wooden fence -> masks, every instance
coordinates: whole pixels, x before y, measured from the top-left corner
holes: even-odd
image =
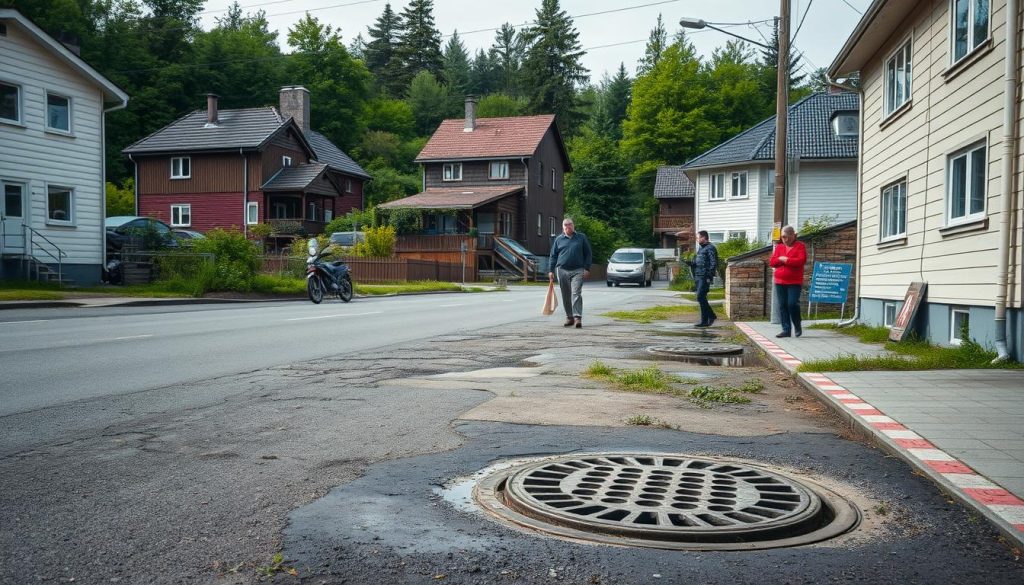
[[[446,282],[461,282],[463,277],[462,265],[445,263],[431,260],[422,260],[393,257],[378,258],[358,257],[340,257],[349,267],[353,280],[358,283],[371,283],[430,280]],[[283,256],[264,256],[262,272],[300,276],[305,275],[306,259],[302,257]],[[466,281],[476,281],[475,267],[466,265],[465,275]]]

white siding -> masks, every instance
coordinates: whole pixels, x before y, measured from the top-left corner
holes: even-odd
[[[857,162],[843,163],[838,162],[824,163],[813,163],[803,160],[796,180],[798,193],[798,205],[795,211],[795,224],[797,228],[810,218],[819,218],[824,215],[837,216],[836,223],[841,223],[855,219],[856,215],[857,189]]]
[[[1003,58],[1005,54],[1005,0],[992,0],[992,46],[945,76],[950,67],[948,0],[923,1],[903,25],[880,49],[861,73],[865,93],[862,156],[860,280],[862,298],[901,299],[911,281],[928,281],[928,302],[988,306],[994,305],[1001,198],[1001,187]],[[944,234],[939,230],[946,226],[946,159],[951,153],[977,140],[987,140],[987,227],[959,234]],[[889,120],[882,120],[882,67],[885,56],[909,36],[913,39],[912,61],[913,69],[912,104]],[[879,205],[882,188],[904,177],[907,181],[907,242],[893,246],[879,246]],[[1016,285],[1020,287],[1021,241],[1017,237],[1011,261]],[[1018,235],[1020,227],[1021,187],[1011,195],[1016,199]],[[1021,297],[1010,296],[1009,307],[1021,307]]]
[[[714,232],[745,231],[749,240],[757,239],[758,229],[758,208],[762,189],[759,168],[755,166],[736,167],[699,171],[696,186],[697,206],[696,229]],[[747,197],[742,199],[733,198],[730,178],[732,173],[747,171]],[[710,201],[710,176],[725,173],[725,184],[726,196],[725,200]]]
[[[103,193],[102,188],[102,91],[96,84],[69,67],[16,22],[8,21],[8,35],[0,38],[0,80],[21,86],[23,126],[0,123],[0,178],[27,183],[26,224],[40,231],[68,255],[63,262],[74,264],[102,262]],[[69,187],[74,190],[73,227],[46,226],[46,185]],[[47,91],[71,98],[71,136],[45,131],[44,121]]]

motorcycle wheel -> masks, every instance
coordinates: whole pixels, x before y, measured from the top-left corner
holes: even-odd
[[[313,276],[307,279],[307,290],[309,298],[314,304],[319,304],[322,302],[324,295],[324,291],[319,276]]]
[[[353,285],[350,278],[346,276],[339,285],[339,298],[344,302],[350,302],[353,297]]]

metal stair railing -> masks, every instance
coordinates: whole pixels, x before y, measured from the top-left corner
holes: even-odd
[[[533,262],[528,258],[524,256],[507,243],[500,237],[493,237],[495,255],[509,264],[509,265],[522,274],[524,280],[531,280],[531,272],[535,273],[536,269]]]
[[[32,263],[34,263],[35,271],[35,279],[39,281],[40,275],[39,265],[45,263],[36,258],[35,251],[37,245],[36,240],[37,237],[44,242],[50,245],[56,253],[39,244],[39,249],[57,263],[57,278],[59,286],[63,286],[62,265],[62,259],[67,256],[60,248],[43,234],[37,230],[27,225],[23,225],[23,236],[26,243],[25,258],[30,262],[30,266],[28,270],[28,276],[31,278]]]

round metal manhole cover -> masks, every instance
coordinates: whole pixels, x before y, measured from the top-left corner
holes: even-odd
[[[599,454],[548,459],[506,470],[478,484],[476,494],[479,503],[493,513],[522,526],[565,537],[611,543],[677,549],[751,549],[798,545],[823,540],[849,530],[859,522],[859,513],[849,503],[825,488],[804,483],[762,467],[733,461],[675,455]]]
[[[651,346],[646,349],[647,352],[655,355],[666,356],[705,356],[730,355],[742,353],[744,349],[742,345],[723,343],[719,343],[709,344],[697,342],[691,343],[680,343],[669,345],[661,345]]]

